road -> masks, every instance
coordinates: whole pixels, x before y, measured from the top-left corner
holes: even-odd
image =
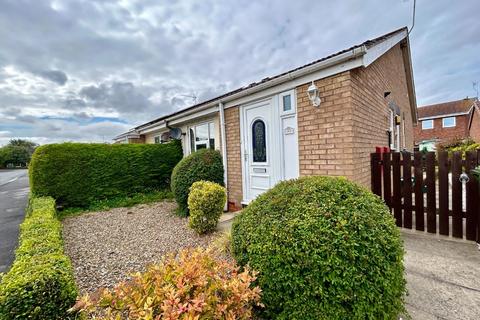
[[[19,225],[23,221],[29,193],[28,174],[27,170],[0,170],[0,272],[4,272],[8,270],[14,258],[14,252],[18,244]]]

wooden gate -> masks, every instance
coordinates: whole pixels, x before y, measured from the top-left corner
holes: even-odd
[[[417,230],[471,240],[475,240],[480,243],[480,200],[479,183],[470,171],[480,164],[480,150],[467,152],[463,159],[461,153],[448,154],[444,151],[437,153],[437,158],[435,152],[412,152],[371,153],[371,183],[372,191],[383,199],[394,215],[397,226],[410,229],[414,228]]]

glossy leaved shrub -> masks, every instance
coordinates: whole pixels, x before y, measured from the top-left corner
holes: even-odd
[[[206,233],[215,230],[219,219],[223,211],[226,200],[226,191],[224,187],[216,183],[208,181],[197,181],[192,184],[188,198],[188,206],[190,214],[189,219],[189,223],[190,227],[200,234]]]
[[[144,274],[136,273],[131,281],[119,284],[112,290],[104,290],[95,298],[84,296],[76,306],[88,314],[103,314],[98,319],[198,319],[251,319],[253,306],[260,305],[260,289],[254,286],[255,273],[246,268],[241,271],[230,262],[218,259],[211,253],[202,249],[183,249],[177,257],[170,255],[158,265],[152,265]]]
[[[232,251],[239,265],[247,265],[259,272],[258,284],[262,289],[262,302],[266,305],[261,318],[276,319],[395,319],[404,309],[405,282],[403,272],[403,246],[400,234],[389,211],[380,198],[363,188],[343,178],[323,177],[306,177],[282,182],[256,199],[234,220],[232,231]]]
[[[31,198],[27,216],[20,227],[19,247],[16,251],[16,258],[10,270],[0,280],[0,319],[72,319],[76,316],[67,314],[68,309],[77,297],[77,291],[73,275],[73,270],[69,258],[64,254],[61,233],[61,223],[56,219],[55,200],[49,197]]]
[[[30,182],[32,193],[36,196],[50,196],[56,199],[57,203],[69,207],[87,207],[95,201],[125,196],[168,188],[172,171],[175,166],[183,156],[180,141],[173,141],[166,144],[100,144],[66,143],[45,145],[38,147],[32,157],[29,167]]]
[[[190,188],[194,182],[202,180],[214,182],[224,186],[224,175],[222,157],[219,151],[210,149],[202,149],[182,159],[174,168],[171,179],[171,189],[174,195],[178,205],[177,213],[181,216],[189,216],[188,205],[188,197],[190,190]]]

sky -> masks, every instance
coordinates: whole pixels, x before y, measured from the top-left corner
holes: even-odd
[[[283,72],[404,26],[411,26],[413,0],[265,1],[238,0],[234,1],[100,0],[77,1],[71,0],[0,0],[0,146],[14,138],[29,139],[41,144],[68,141],[110,142],[113,137],[139,124],[191,105],[195,102],[192,95],[200,102],[258,80]],[[472,81],[480,81],[480,0],[417,0],[415,27],[410,35],[417,103],[421,105],[476,96]]]

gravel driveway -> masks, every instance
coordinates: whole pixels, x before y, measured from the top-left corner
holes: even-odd
[[[66,251],[72,260],[77,284],[82,294],[94,291],[100,287],[111,287],[115,284],[126,279],[132,272],[143,271],[148,264],[159,261],[167,253],[191,246],[208,246],[216,234],[200,236],[188,227],[188,219],[178,217],[173,214],[176,208],[176,203],[168,201],[145,205],[140,205],[130,208],[118,208],[103,212],[93,212],[67,218],[63,221],[63,234]]]

